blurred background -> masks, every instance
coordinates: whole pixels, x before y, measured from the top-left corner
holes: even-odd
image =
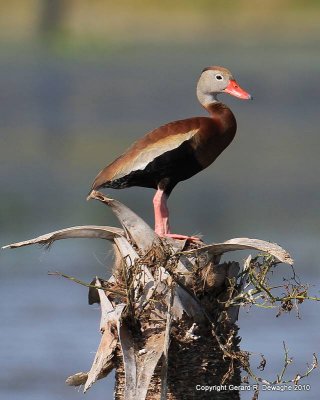
[[[213,166],[177,187],[170,199],[173,231],[187,234],[202,233],[206,242],[219,242],[235,237],[254,237],[279,243],[295,257],[295,268],[302,281],[312,283],[314,295],[319,295],[319,135],[320,2],[316,0],[196,0],[142,0],[117,2],[106,0],[0,0],[0,160],[1,196],[0,200],[1,246],[65,227],[84,224],[118,225],[110,211],[96,202],[85,200],[92,181],[98,172],[144,133],[169,121],[205,114],[197,102],[194,89],[201,70],[207,65],[222,65],[231,69],[241,86],[254,96],[254,102],[245,102],[226,96],[220,96],[232,109],[238,120],[238,133],[234,141]],[[81,240],[57,242],[49,252],[36,247],[2,251],[0,260],[1,314],[0,341],[0,397],[7,400],[83,399],[81,391],[66,386],[63,381],[68,375],[89,369],[99,341],[99,308],[87,305],[87,289],[46,274],[58,270],[89,282],[95,276],[109,276],[112,263],[111,248],[104,241]],[[319,311],[317,304],[301,305],[301,319],[293,313],[276,318],[276,310],[253,309],[241,312],[239,321],[243,348],[256,354],[263,353],[268,361],[264,376],[275,380],[283,361],[282,340],[286,342],[294,362],[289,371],[291,376],[304,371],[314,352],[319,352]],[[134,188],[121,191],[107,190],[108,194],[122,201],[153,225],[152,190]],[[302,382],[311,385],[311,391],[300,393],[277,393],[277,399],[318,399],[319,371]],[[86,394],[86,400],[112,398],[113,375],[99,382]],[[288,266],[279,265],[279,281],[287,274]],[[263,393],[260,399],[274,399],[274,394]],[[243,393],[242,399],[251,399],[253,393]],[[242,261],[246,253],[233,256]]]

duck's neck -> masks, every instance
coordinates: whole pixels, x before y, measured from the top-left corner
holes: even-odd
[[[222,115],[224,119],[228,120],[229,118],[234,121],[234,117],[233,114],[229,108],[229,107],[222,103],[218,100],[217,95],[220,93],[211,93],[207,92],[201,88],[201,87],[198,83],[197,90],[197,97],[202,106],[205,108],[212,118],[217,118],[217,116],[221,114]]]
[[[236,132],[237,125],[235,117],[232,112],[228,106],[220,102],[216,102],[212,103],[203,105],[209,113],[218,131],[227,141],[229,144],[228,140],[232,140]]]
[[[217,98],[217,93],[209,93],[201,91],[198,86],[197,91],[197,97],[200,103],[204,108],[208,109],[208,105],[209,107],[212,103],[213,104],[219,103],[219,100]]]
[[[224,106],[217,98],[217,93],[205,93],[201,90],[197,90],[197,97],[202,106],[208,111],[211,116],[215,109],[220,108],[219,106]]]
[[[234,118],[233,114],[227,105],[224,104],[218,101],[214,102],[212,102],[208,104],[203,104],[203,106],[207,111],[213,119],[222,118],[226,120],[230,118],[232,119]]]

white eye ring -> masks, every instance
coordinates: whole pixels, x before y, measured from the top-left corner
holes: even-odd
[[[223,80],[223,76],[220,74],[216,74],[218,75],[215,75],[216,80]]]

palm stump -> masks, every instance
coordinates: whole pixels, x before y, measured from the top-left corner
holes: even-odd
[[[218,244],[190,243],[186,241],[160,238],[142,219],[118,201],[106,197],[94,190],[90,197],[100,201],[110,207],[121,223],[123,229],[106,226],[78,226],[50,233],[28,241],[12,244],[6,247],[15,248],[33,244],[51,245],[56,240],[70,238],[99,238],[111,241],[114,247],[115,259],[112,276],[107,280],[96,277],[89,288],[89,304],[99,303],[101,307],[101,340],[90,371],[86,373],[81,372],[69,377],[66,383],[75,386],[84,385],[85,392],[98,380],[105,377],[115,368],[116,376],[114,395],[115,400],[192,399],[239,399],[239,391],[233,388],[241,383],[240,368],[246,361],[245,352],[240,352],[237,322],[239,304],[234,301],[244,287],[238,262],[220,262],[221,256],[227,252],[251,248],[268,254],[281,262],[292,264],[289,254],[276,244],[254,239],[242,238],[234,239]],[[226,385],[223,391],[205,391],[205,386]]]

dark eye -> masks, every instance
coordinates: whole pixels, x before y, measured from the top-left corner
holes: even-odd
[[[214,77],[218,80],[222,80],[223,79],[222,75],[218,74]]]

